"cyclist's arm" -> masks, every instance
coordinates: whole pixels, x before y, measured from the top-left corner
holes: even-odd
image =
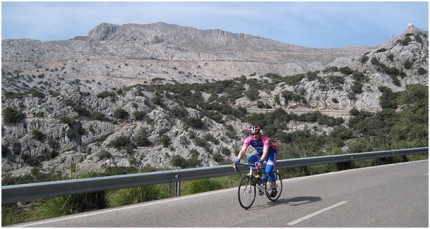
[[[269,150],[269,146],[266,146],[266,144],[263,148],[263,153],[260,159],[265,160],[267,158]]]
[[[267,157],[269,152],[270,144],[270,139],[266,136],[262,136],[263,148],[263,153],[260,159],[265,160]]]
[[[241,149],[239,153],[238,152],[238,157],[236,158],[241,159],[242,159],[243,155],[245,154],[246,150],[248,147],[248,145],[244,144]]]

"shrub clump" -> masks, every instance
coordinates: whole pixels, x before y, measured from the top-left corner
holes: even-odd
[[[8,107],[3,110],[3,121],[5,124],[9,124],[18,122],[24,119],[25,117],[24,113],[21,112],[9,107]]]

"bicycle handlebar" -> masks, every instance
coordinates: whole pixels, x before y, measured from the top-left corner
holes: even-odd
[[[255,164],[249,163],[237,163],[237,165],[241,165],[249,167],[250,166],[256,166],[258,162],[253,163]],[[236,166],[235,169],[236,172],[240,172],[238,168],[238,166]]]

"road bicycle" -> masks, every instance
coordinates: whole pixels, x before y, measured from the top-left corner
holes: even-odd
[[[256,169],[255,164],[251,163],[238,163],[238,165],[235,169],[238,173],[239,171],[238,166],[240,165],[246,166],[249,168],[249,172],[242,178],[239,184],[238,191],[238,199],[241,206],[246,210],[250,208],[254,202],[256,197],[257,189],[260,196],[266,194],[267,198],[273,202],[278,200],[282,192],[282,180],[279,173],[279,170],[275,170],[273,171],[275,175],[276,179],[277,193],[275,197],[271,197],[271,183],[266,175],[266,180],[263,184],[260,179],[256,179],[252,171],[257,170],[261,178],[261,173],[265,173],[264,168]]]

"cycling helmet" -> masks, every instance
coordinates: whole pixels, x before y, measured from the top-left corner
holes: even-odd
[[[251,126],[248,128],[248,132],[251,134],[260,134],[260,132],[261,128],[259,126],[253,125],[255,126]]]

